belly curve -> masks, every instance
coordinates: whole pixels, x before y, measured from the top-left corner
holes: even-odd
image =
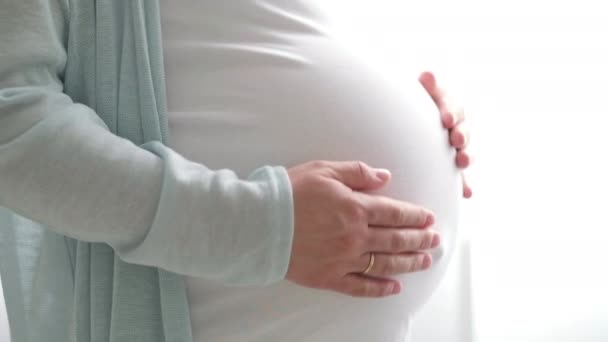
[[[224,311],[228,315],[238,312],[243,319],[238,323],[247,331],[269,322],[291,327],[295,336],[322,336],[321,340],[328,340],[330,332],[311,328],[327,325],[348,327],[349,332],[341,332],[340,340],[362,340],[392,341],[403,333],[399,329],[430,297],[444,275],[457,239],[458,205],[461,194],[460,176],[454,162],[455,152],[450,146],[447,133],[441,124],[438,110],[416,79],[399,74],[402,68],[379,67],[371,61],[360,58],[352,51],[330,37],[319,35],[274,34],[276,41],[209,44],[180,51],[181,55],[168,58],[168,84],[182,82],[198,85],[197,90],[190,89],[177,93],[168,88],[171,128],[173,132],[171,146],[190,159],[215,169],[228,168],[243,176],[263,164],[291,166],[311,160],[361,160],[373,166],[387,168],[394,174],[391,183],[376,193],[420,204],[434,211],[437,219],[434,228],[442,234],[442,246],[433,252],[434,266],[428,271],[399,277],[405,285],[401,295],[378,300],[357,299],[334,293],[299,287],[286,281],[268,287],[243,289],[225,287],[200,279],[189,279],[189,291],[203,291],[208,297],[204,311],[193,314],[210,323],[203,330],[213,336],[213,312]],[[180,68],[187,53],[200,54],[201,70]],[[334,317],[331,323],[319,321],[324,317]],[[259,336],[270,336],[268,330]]]

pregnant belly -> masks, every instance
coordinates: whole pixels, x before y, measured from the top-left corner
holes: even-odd
[[[442,246],[433,251],[434,265],[429,271],[400,276],[405,290],[399,295],[382,299],[358,299],[335,293],[299,287],[286,281],[264,288],[236,288],[223,286],[203,279],[187,278],[194,334],[199,338],[214,341],[402,341],[410,318],[430,297],[444,274],[455,244],[461,188],[459,175],[454,163],[454,154],[436,108],[416,79],[365,60],[333,38],[318,34],[275,34],[271,44],[260,44],[257,39],[227,43],[209,42],[195,46],[166,44],[166,58],[172,147],[187,157],[214,169],[230,168],[242,176],[264,164],[291,166],[311,160],[361,160],[373,166],[391,169],[393,176],[391,183],[377,193],[423,205],[434,211],[437,219],[435,227],[442,235]],[[195,68],[191,59],[198,60]]]

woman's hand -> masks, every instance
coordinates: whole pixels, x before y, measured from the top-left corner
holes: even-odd
[[[384,297],[401,292],[401,282],[393,277],[400,274],[425,270],[431,266],[432,258],[427,250],[438,246],[440,242],[439,233],[429,228],[434,222],[433,212],[414,204],[367,194],[362,191],[378,189],[386,185],[390,179],[388,171],[374,169],[361,162],[338,162],[316,161],[290,168],[288,172],[293,187],[295,228],[287,279],[300,285],[313,288],[327,289],[358,297]]]
[[[429,94],[439,109],[444,127],[449,130],[449,139],[452,146],[457,149],[456,162],[457,166],[462,169],[466,169],[471,164],[471,156],[467,153],[466,148],[470,138],[470,134],[466,126],[464,110],[463,106],[454,102],[448,96],[445,90],[438,86],[435,76],[432,72],[422,72],[419,78],[419,81]],[[463,185],[463,196],[469,199],[472,195],[472,191],[465,178],[464,173],[462,173]]]

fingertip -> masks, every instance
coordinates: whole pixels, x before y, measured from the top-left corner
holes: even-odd
[[[426,70],[420,73],[419,80],[424,83],[431,83],[428,85],[432,86],[435,82],[435,78],[434,75],[431,71],[427,70]]]
[[[467,143],[467,138],[465,133],[460,130],[456,129],[454,129],[454,139],[455,147],[459,149],[462,149],[466,147]]]
[[[432,264],[432,257],[429,255],[431,254],[424,254],[420,267],[419,271],[422,271],[428,269]]]
[[[468,199],[469,198],[471,198],[473,194],[471,189],[467,187],[467,188],[464,189],[463,193],[464,197]]]
[[[394,286],[392,294],[394,295],[399,294],[402,290],[402,286],[401,282],[395,282],[395,286]]]
[[[391,172],[389,170],[385,169],[376,169],[376,178],[382,182],[386,182],[390,180],[391,176]]]
[[[449,129],[453,128],[455,123],[455,119],[453,114],[448,112],[442,114],[442,121],[445,127]]]
[[[426,228],[430,227],[431,226],[435,223],[435,218],[433,213],[431,212],[427,212],[427,216],[424,223],[423,227]]]
[[[393,281],[391,287],[391,291],[388,293],[391,295],[395,295],[400,293],[402,289],[402,287],[401,282],[397,281]]]
[[[439,233],[434,233],[433,236],[431,244],[431,248],[435,248],[438,247],[441,241],[441,238]],[[430,257],[430,255],[427,255],[427,257]]]
[[[463,151],[459,151],[456,156],[456,162],[458,167],[461,168],[466,168],[470,165],[471,161],[471,159],[468,154]]]
[[[458,149],[462,148],[464,144],[464,135],[460,132],[454,129],[449,134],[450,145],[455,148]]]

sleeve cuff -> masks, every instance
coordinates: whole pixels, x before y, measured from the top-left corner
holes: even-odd
[[[289,266],[294,232],[294,211],[292,189],[287,170],[283,167],[267,167],[256,170],[250,178],[256,179],[258,177],[262,180],[267,179],[270,188],[269,192],[272,194],[268,209],[274,219],[267,234],[270,238],[267,248],[268,252],[268,271],[264,284],[269,284],[277,282],[285,278]]]
[[[159,142],[151,142],[141,146],[159,156],[165,163],[163,181],[160,198],[155,218],[145,237],[136,244],[115,248],[124,261],[160,267],[179,274],[219,281],[227,285],[244,286],[258,286],[270,284],[284,279],[289,265],[294,231],[294,214],[291,184],[285,168],[267,166],[257,169],[245,180],[238,179],[234,173],[228,170],[212,171],[202,165],[187,160]]]

